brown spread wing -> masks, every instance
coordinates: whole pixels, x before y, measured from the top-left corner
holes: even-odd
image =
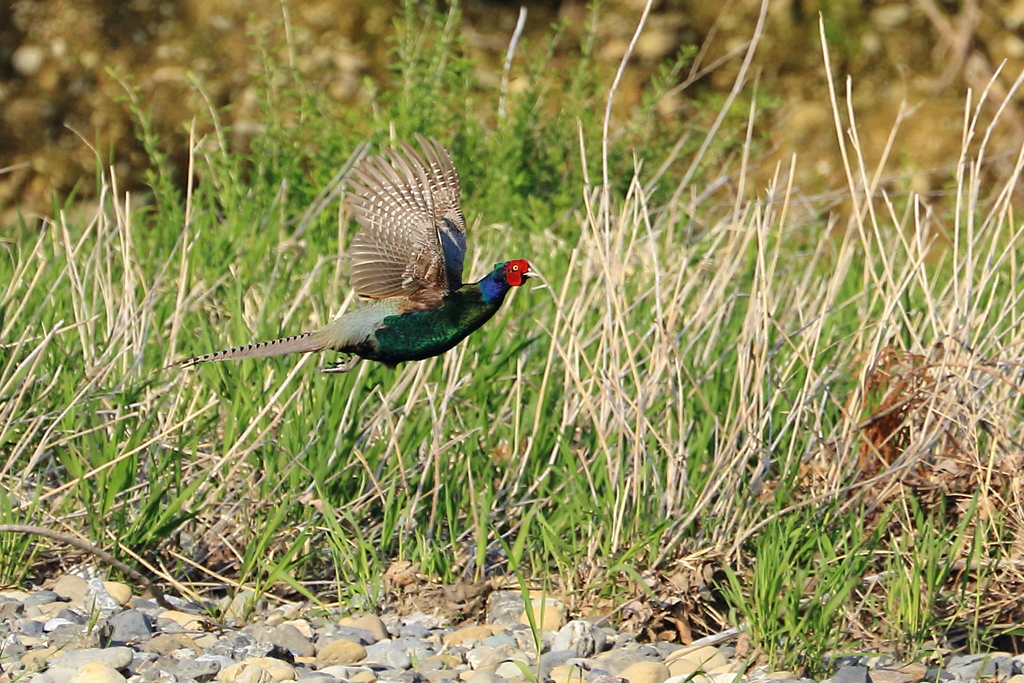
[[[356,293],[365,298],[381,299],[403,296],[428,308],[440,304],[441,299],[461,283],[461,268],[465,242],[465,228],[459,204],[458,178],[448,155],[436,141],[429,142],[419,137],[427,159],[403,143],[401,151],[389,150],[386,155],[368,157],[353,172],[349,201],[361,228],[353,238],[350,250],[352,261],[351,280]],[[457,271],[451,271],[449,261],[458,265]],[[460,234],[462,248],[457,248]]]

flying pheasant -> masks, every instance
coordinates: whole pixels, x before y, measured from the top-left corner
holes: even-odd
[[[350,354],[349,359],[325,368],[323,372],[348,372],[363,359],[374,360],[391,367],[405,361],[424,359],[445,353],[491,318],[498,310],[510,288],[521,286],[532,274],[529,262],[521,259],[499,264],[477,283],[462,283],[466,225],[460,206],[460,186],[457,172],[446,150],[433,138],[429,141],[416,134],[423,154],[404,143],[384,155],[365,158],[353,172],[348,200],[361,228],[351,240],[351,283],[359,297],[370,300],[365,306],[344,314],[317,331],[223,350],[179,362],[186,368],[203,362],[265,357],[330,350]]]

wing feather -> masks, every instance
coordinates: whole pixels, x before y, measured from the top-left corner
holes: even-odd
[[[423,150],[426,161],[424,165],[433,198],[435,223],[438,227],[448,273],[450,287],[454,289],[461,285],[466,242],[466,225],[460,204],[460,196],[461,190],[458,175],[450,157],[437,140],[432,137],[429,141],[417,133],[416,138]],[[411,146],[404,144],[405,150],[412,151]]]
[[[350,249],[352,260],[352,283],[358,295],[366,298],[379,299],[404,296],[426,307],[438,304],[443,297],[460,285],[465,249],[465,223],[460,206],[460,188],[457,174],[448,154],[435,139],[428,141],[417,134],[423,156],[404,142],[399,149],[390,149],[383,155],[368,157],[353,171],[348,199],[361,228],[353,238]]]

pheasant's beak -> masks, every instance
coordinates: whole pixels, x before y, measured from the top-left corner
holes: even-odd
[[[524,274],[526,278],[536,279],[540,283],[536,285],[531,289],[534,290],[543,289],[548,288],[548,285],[544,279],[541,274],[532,269],[532,268]]]

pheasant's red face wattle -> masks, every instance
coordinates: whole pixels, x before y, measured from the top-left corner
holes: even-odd
[[[524,282],[525,278],[529,276],[530,270],[530,265],[528,261],[524,259],[509,261],[505,266],[505,275],[508,285],[515,287],[521,286]]]

